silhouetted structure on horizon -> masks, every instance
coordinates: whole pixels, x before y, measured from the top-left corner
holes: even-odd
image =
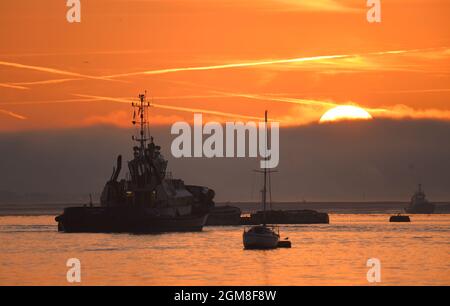
[[[435,205],[431,203],[429,203],[424,192],[423,192],[421,183],[420,185],[419,183],[418,188],[418,189],[414,194],[411,199],[409,206],[404,210],[408,213],[415,214],[429,214],[433,213],[435,209]]]

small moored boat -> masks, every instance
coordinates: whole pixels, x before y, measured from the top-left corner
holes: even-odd
[[[264,183],[263,188],[261,192],[262,193],[263,215],[263,224],[254,226],[249,229],[244,229],[243,236],[243,243],[245,249],[273,249],[277,248],[280,238],[279,229],[275,229],[275,227],[267,226],[266,221],[266,215],[267,189],[267,178],[268,172],[267,167],[264,167],[263,171],[261,171],[264,175]],[[266,130],[267,128],[267,110],[265,116]],[[267,130],[265,136],[266,145],[267,143]]]
[[[279,239],[280,238],[279,233],[275,228],[264,225],[260,225],[258,226],[254,226],[249,229],[244,231],[243,239],[244,243],[244,247],[247,249],[274,249],[278,247]]]

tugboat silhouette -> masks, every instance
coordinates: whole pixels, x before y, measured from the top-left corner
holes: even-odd
[[[409,206],[404,210],[408,213],[415,214],[431,214],[433,213],[435,209],[435,205],[429,202],[428,201],[424,192],[422,189],[422,184],[418,184],[418,189],[414,194],[411,199]]]
[[[215,195],[214,191],[206,187],[185,185],[183,180],[170,178],[166,173],[167,163],[160,151],[161,147],[155,144],[149,133],[148,109],[151,105],[146,100],[146,94],[140,94],[138,103],[131,103],[134,110],[132,123],[139,126],[139,135],[132,139],[138,143],[133,148],[133,159],[128,162],[129,178],[118,181],[122,166],[122,157],[119,155],[111,177],[106,183],[101,196],[101,207],[90,206],[65,208],[63,213],[55,218],[58,223],[58,230],[64,232],[105,232],[153,233],[168,232],[201,231],[206,222],[209,211],[214,205],[213,199]]]

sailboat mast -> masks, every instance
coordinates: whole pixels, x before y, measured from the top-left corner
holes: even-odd
[[[267,199],[266,201],[267,195],[267,157],[265,157],[264,170],[264,177],[263,194],[262,196],[264,213],[263,214],[263,225],[266,225],[266,205]],[[266,109],[265,114],[265,148],[267,151],[267,141],[268,141],[267,137],[268,129],[267,131],[268,113]],[[267,155],[267,152],[264,154]]]

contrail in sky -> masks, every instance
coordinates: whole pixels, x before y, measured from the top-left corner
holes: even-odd
[[[389,110],[384,108],[372,108],[361,106],[356,103],[352,102],[340,103],[324,101],[317,100],[305,99],[286,97],[274,96],[254,94],[232,93],[213,91],[217,93],[221,93],[227,96],[234,97],[239,97],[259,100],[266,101],[270,101],[284,103],[290,103],[299,105],[315,106],[319,106],[323,107],[330,108],[343,105],[354,105],[362,108],[370,112],[377,113],[381,113],[385,114],[389,112]]]
[[[238,97],[252,99],[268,101],[288,103],[305,105],[314,106],[320,105],[321,106],[336,106],[341,104],[331,102],[308,99],[291,98],[285,97],[270,96],[256,94],[236,93],[231,93],[218,91],[214,91],[215,93],[219,93],[229,97]]]
[[[27,119],[26,117],[8,110],[0,109],[0,114],[4,114],[12,117],[18,119],[23,120]]]
[[[328,108],[350,103],[340,103],[325,101],[306,99],[287,97],[260,94],[242,93],[232,93],[220,91],[211,91],[216,94],[206,95],[196,95],[152,97],[152,100],[173,100],[196,99],[222,99],[232,97],[244,98],[256,100],[295,104],[299,105],[327,107]],[[0,105],[30,105],[49,104],[72,103],[85,103],[105,101],[110,101],[124,103],[131,103],[133,97],[118,97],[105,99],[108,97],[81,95],[77,95],[77,96],[86,98],[74,99],[48,100],[40,101],[28,101],[6,102],[0,103]],[[376,112],[386,112],[386,109],[375,109],[362,107],[369,111]],[[237,117],[242,118],[242,116],[227,113],[231,117]],[[209,110],[200,110],[199,108],[198,112],[213,112]],[[186,110],[193,110],[195,109],[181,107]],[[180,107],[176,108],[172,110],[180,110]],[[170,106],[164,105],[168,110]],[[162,109],[163,105],[159,105]],[[226,113],[221,112],[222,115]]]
[[[93,98],[85,98],[81,99],[70,99],[48,100],[26,101],[2,102],[0,102],[0,106],[3,105],[28,105],[51,104],[56,104],[73,103],[96,102],[103,101],[103,99]],[[228,98],[224,95],[187,95],[185,96],[160,96],[152,97],[152,100],[176,100],[193,99],[197,99]],[[126,100],[128,103],[134,99],[131,97],[121,97],[117,99]]]
[[[47,67],[38,66],[21,64],[19,63],[0,61],[0,66],[12,67],[14,68],[25,69],[43,72],[61,75],[69,76],[74,77],[78,77],[97,80],[102,80],[111,81],[111,79],[100,76],[94,76],[77,73],[58,69]]]
[[[232,113],[216,111],[203,109],[172,106],[152,103],[151,106],[157,108],[177,111],[193,113],[202,113],[224,117],[237,118],[243,119],[258,120],[263,120],[262,117],[251,116]],[[100,101],[108,101],[120,103],[125,103],[130,104],[131,102],[130,100],[122,98],[106,97],[102,96],[98,96],[79,94],[74,95],[83,98],[97,99]]]
[[[30,88],[22,86],[16,84],[10,83],[0,83],[0,87],[10,88],[23,90],[27,90]]]
[[[54,79],[39,81],[22,82],[18,82],[10,83],[10,84],[18,86],[27,85],[39,85],[52,84],[56,84],[73,81],[79,80],[83,80],[80,78],[67,78],[63,79]]]
[[[190,71],[198,71],[213,70],[226,69],[241,68],[263,66],[270,65],[283,64],[298,63],[316,61],[334,59],[350,58],[358,56],[402,54],[407,53],[418,52],[428,50],[434,50],[432,49],[413,49],[409,50],[397,50],[373,52],[358,54],[325,55],[321,56],[304,57],[285,59],[280,59],[266,60],[247,62],[225,64],[205,66],[189,67],[172,68],[142,71],[110,75],[102,77],[109,78],[116,78],[143,75],[154,75],[172,73]]]
[[[88,102],[92,102],[99,101],[99,99],[95,98],[91,98],[89,99],[69,99],[53,100],[33,101],[27,101],[7,102],[2,102],[1,101],[0,106],[7,105],[30,105],[51,104],[58,104],[73,103]]]
[[[126,73],[103,76],[106,78],[116,78],[133,76],[142,75],[154,75],[171,73],[189,71],[197,71],[214,70],[225,69],[240,68],[261,66],[278,64],[297,63],[310,61],[314,61],[326,59],[334,59],[347,57],[350,55],[331,55],[329,56],[323,56],[307,57],[288,59],[271,60],[229,64],[215,65],[206,66],[190,67],[173,68],[153,70],[149,70],[137,72]]]
[[[404,50],[397,50],[373,52],[357,54],[349,54],[331,55],[304,57],[285,59],[269,59],[257,61],[234,63],[222,64],[203,66],[184,67],[149,70],[124,73],[102,76],[97,76],[87,75],[69,71],[46,67],[28,65],[10,62],[0,61],[0,65],[11,67],[26,69],[74,77],[74,79],[64,79],[17,83],[11,83],[19,86],[23,85],[46,84],[54,84],[64,82],[79,80],[78,78],[100,80],[107,80],[111,81],[116,78],[144,75],[156,75],[181,72],[214,70],[231,69],[264,66],[282,64],[302,63],[325,60],[349,58],[360,56],[365,56],[392,55],[418,52],[436,50],[448,50],[446,46],[439,48],[416,49]],[[16,88],[20,90],[25,88]],[[7,86],[12,88],[12,86]]]
[[[415,89],[407,90],[409,89],[403,90],[387,90],[375,91],[375,93],[418,93],[435,93],[446,92],[450,92],[450,89],[448,88],[437,88],[433,89]]]

